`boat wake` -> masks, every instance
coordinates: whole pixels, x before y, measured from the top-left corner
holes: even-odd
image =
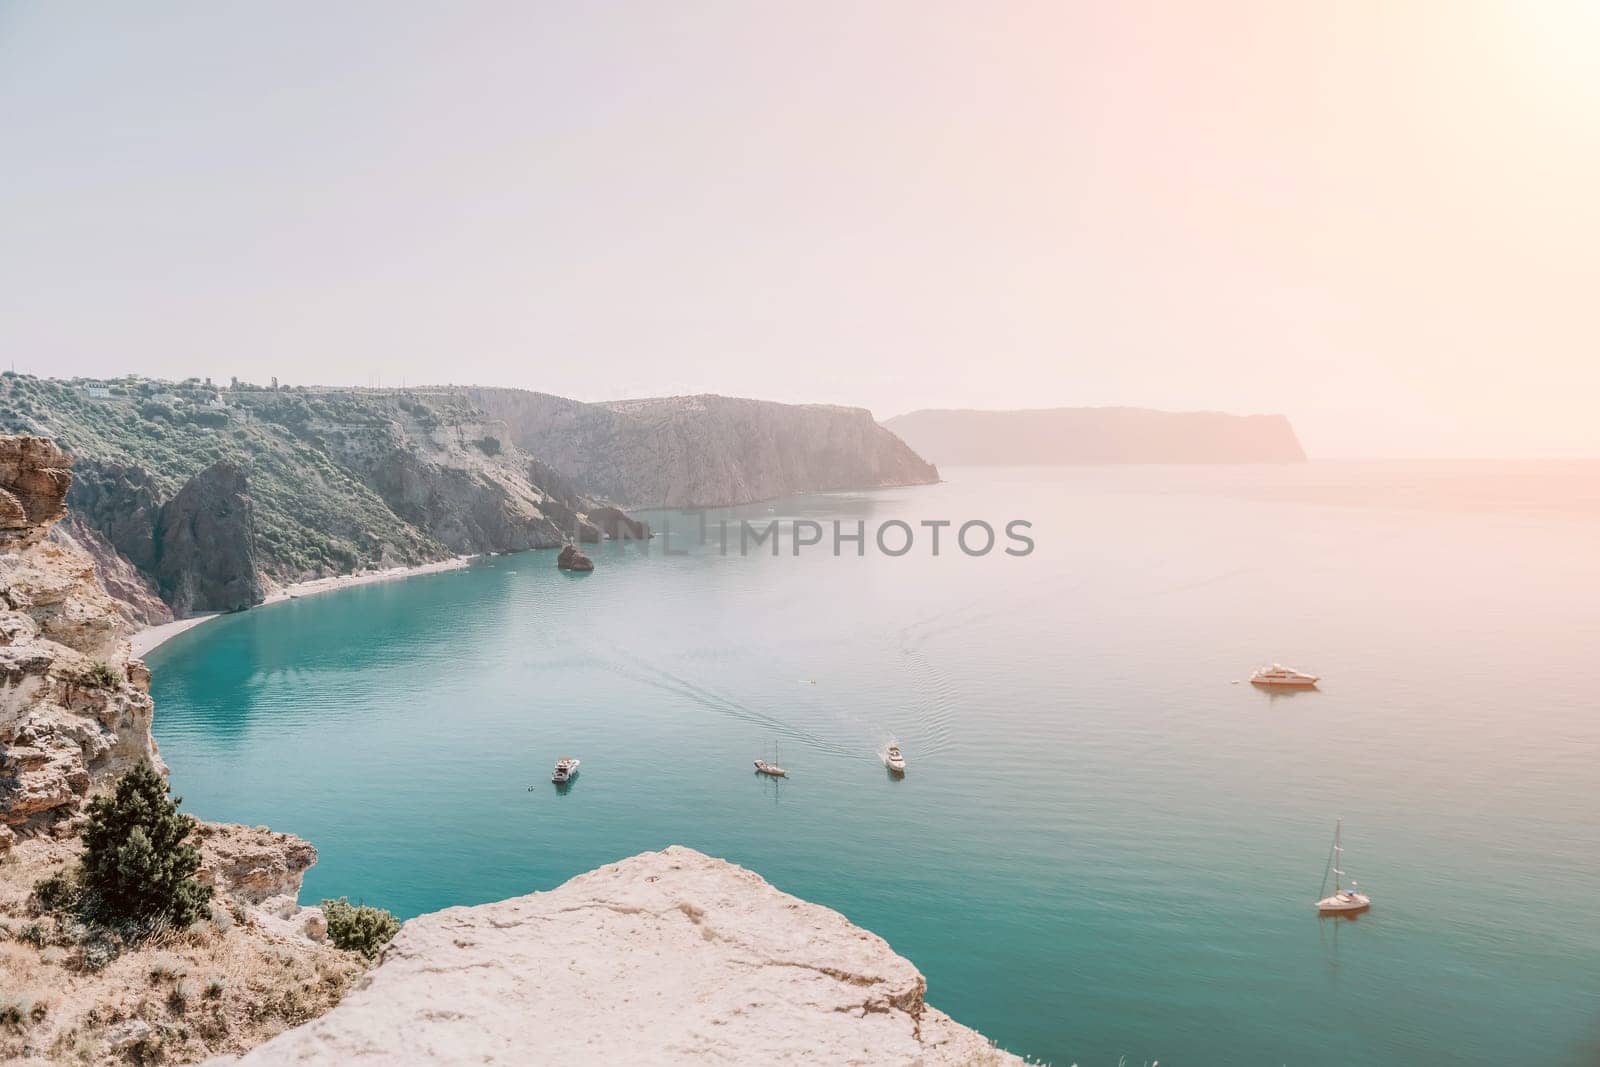
[[[611,654],[617,662],[608,663],[606,668],[620,676],[674,695],[706,710],[761,727],[768,733],[812,749],[850,758],[863,758],[856,748],[825,738],[802,727],[751,707],[732,697],[693,682],[632,654],[614,649]]]

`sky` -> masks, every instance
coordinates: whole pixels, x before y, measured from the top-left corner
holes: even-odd
[[[1118,405],[1288,414],[1314,458],[1600,456],[1600,62],[1600,4],[1588,0],[945,3],[934,0],[678,3],[301,2],[0,2],[0,364],[43,376],[206,376],[304,384],[476,383],[527,387],[588,400],[700,392],[868,406],[880,419],[917,408]]]

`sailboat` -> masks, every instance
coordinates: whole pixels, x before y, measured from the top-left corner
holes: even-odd
[[[776,745],[774,745],[774,758],[771,763],[761,759],[754,760],[756,773],[773,777],[787,777],[787,771],[777,763],[777,752]]]
[[[1342,831],[1342,818],[1336,821],[1336,829],[1328,869],[1335,876],[1335,893],[1318,900],[1315,905],[1320,913],[1346,913],[1363,911],[1369,907],[1371,902],[1368,896],[1357,891],[1357,884],[1353,879],[1348,890],[1341,885],[1345,873],[1341,868],[1343,851],[1341,839]],[[1322,889],[1326,889],[1326,871]]]

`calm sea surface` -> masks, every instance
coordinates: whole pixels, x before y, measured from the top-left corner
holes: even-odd
[[[880,934],[928,975],[930,1001],[1014,1051],[1062,1065],[1166,1064],[1595,1064],[1600,1058],[1600,465],[1312,464],[1297,467],[953,469],[937,487],[803,497],[711,514],[759,520],[1030,519],[1037,550],[1025,558],[929,552],[925,534],[906,557],[833,558],[828,547],[743,558],[693,544],[696,519],[672,515],[676,557],[600,548],[592,576],[558,574],[551,551],[495,558],[458,572],[352,589],[213,621],[155,652],[156,733],[187,811],[300,833],[321,850],[302,899],[346,894],[406,915],[545,889],[600,864],[678,842],[731,860]],[[1336,816],[1345,818],[1346,865],[1376,903],[1354,922],[1313,913]],[[1322,691],[1272,698],[1241,682],[1256,664],[1274,659],[1324,675]],[[555,758],[580,755],[583,772],[565,794],[547,782]],[[906,749],[910,774],[891,781],[876,754],[893,737]],[[750,772],[774,747],[793,777],[778,784]]]

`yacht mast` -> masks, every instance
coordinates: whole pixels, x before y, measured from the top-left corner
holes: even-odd
[[[1344,873],[1340,868],[1343,850],[1341,843],[1342,818],[1336,821],[1336,829],[1334,847],[1333,872],[1335,876],[1335,888],[1336,894],[1342,890],[1340,879]]]

